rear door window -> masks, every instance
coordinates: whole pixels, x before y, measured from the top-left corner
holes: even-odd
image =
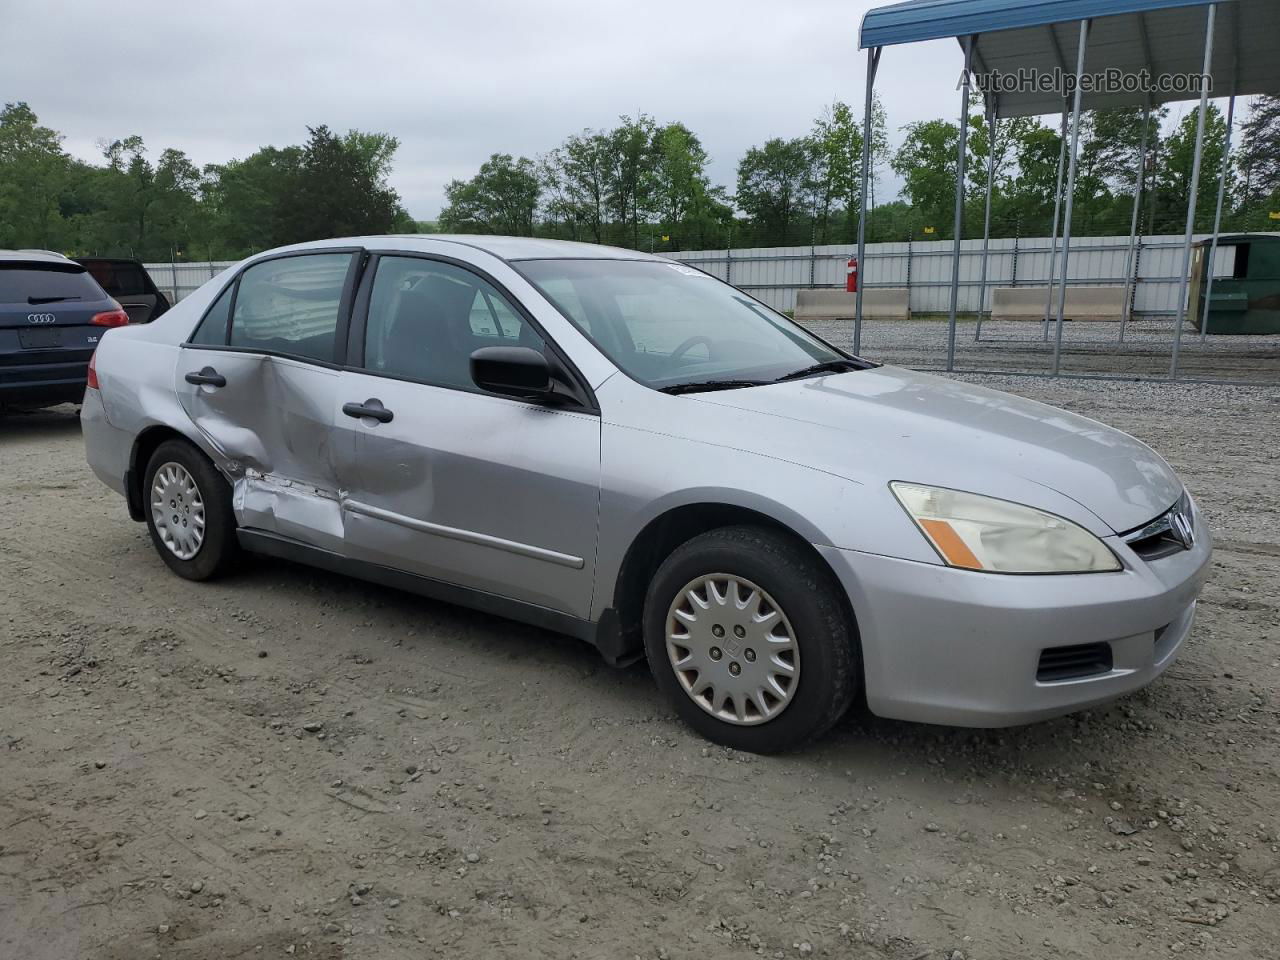
[[[73,269],[56,266],[43,267],[26,264],[15,266],[0,264],[0,303],[34,305],[71,301],[100,301],[106,299],[102,289],[84,269],[77,266]]]
[[[355,254],[348,253],[312,254],[271,259],[251,266],[240,276],[231,319],[229,342],[231,346],[331,363],[335,361],[335,338],[347,277]]]

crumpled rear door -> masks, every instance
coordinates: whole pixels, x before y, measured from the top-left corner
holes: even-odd
[[[332,418],[338,371],[288,358],[252,353],[184,348],[175,375],[177,393],[186,412],[208,443],[217,464],[233,483],[233,503],[238,525],[275,533],[335,551],[341,548],[342,528],[331,450]]]

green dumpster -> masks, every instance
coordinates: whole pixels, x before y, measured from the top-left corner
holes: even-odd
[[[1280,234],[1240,234],[1219,237],[1217,263],[1222,266],[1225,258],[1231,264],[1229,275],[1214,275],[1210,296],[1212,301],[1208,317],[1207,332],[1213,334],[1280,334]],[[1196,309],[1188,314],[1188,322],[1198,329],[1203,319],[1209,255],[1211,240],[1201,240],[1194,247],[1189,301]]]

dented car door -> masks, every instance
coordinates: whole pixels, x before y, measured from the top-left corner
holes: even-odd
[[[362,258],[359,251],[344,250],[272,258],[250,266],[210,308],[190,342],[184,344],[175,373],[176,388],[185,410],[212,450],[215,461],[233,482],[233,505],[239,526],[280,535],[338,552],[342,547],[342,521],[331,445],[334,403],[345,342],[351,290]]]
[[[545,339],[515,303],[484,278],[460,265],[427,258],[383,255],[370,270],[368,307],[354,316],[351,347],[335,407],[335,456],[342,493],[347,556],[584,618],[588,617],[592,593],[599,501],[600,418],[592,411],[569,407],[558,409],[485,393],[471,379],[470,356],[478,347],[500,345],[548,349]]]

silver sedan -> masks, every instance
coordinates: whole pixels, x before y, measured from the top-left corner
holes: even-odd
[[[1211,550],[1197,506],[1167,463],[1149,447],[1098,422],[988,389],[868,362],[828,345],[751,297],[689,266],[632,251],[550,241],[494,237],[364,237],[304,244],[251,257],[206,284],[151,325],[109,330],[92,362],[82,415],[88,463],[148,526],[159,556],[177,574],[197,581],[229,571],[242,550],[297,561],[526,621],[588,640],[614,665],[644,658],[680,716],[709,739],[750,751],[777,751],[824,733],[862,692],[876,715],[935,723],[992,726],[1022,723],[1097,704],[1146,685],[1171,664],[1190,630]]]

